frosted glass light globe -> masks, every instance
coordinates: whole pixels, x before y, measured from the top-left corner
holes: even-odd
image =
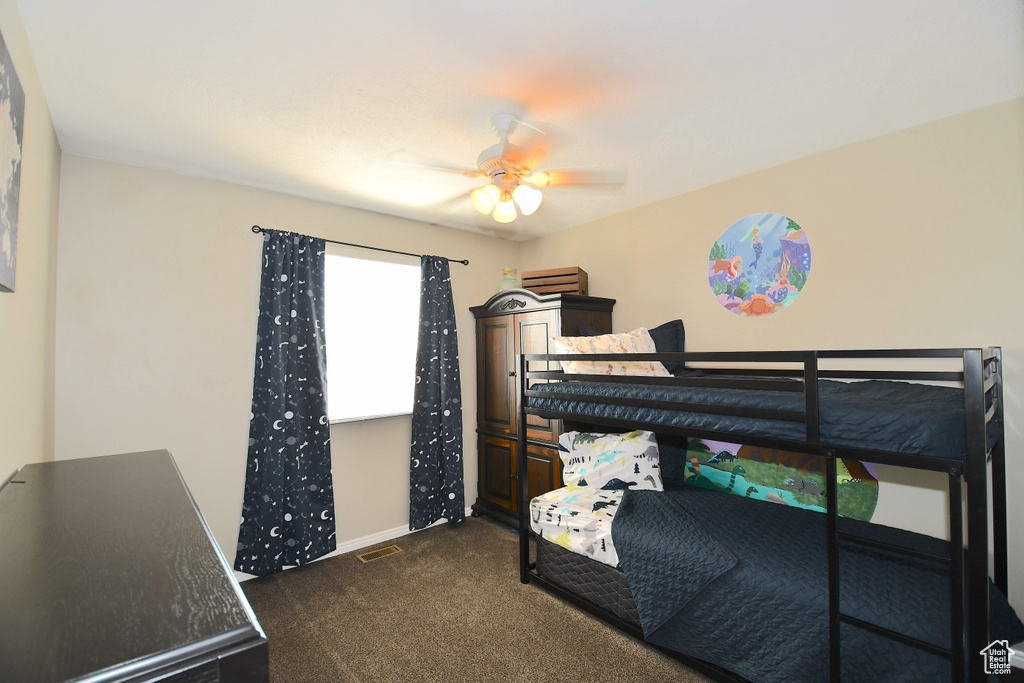
[[[498,223],[509,223],[515,220],[518,216],[511,198],[507,200],[498,202],[494,209],[492,216]]]
[[[500,196],[500,191],[493,184],[489,184],[483,187],[473,190],[471,194],[471,199],[474,207],[482,214],[490,214],[498,200]]]
[[[514,190],[512,196],[524,215],[530,215],[535,212],[541,203],[543,196],[540,191],[525,184],[520,184]]]

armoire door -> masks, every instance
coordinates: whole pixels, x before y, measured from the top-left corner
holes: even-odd
[[[478,440],[479,487],[478,492],[479,497],[488,502],[507,509],[513,512],[517,512],[517,488],[515,479],[517,464],[516,454],[517,442],[508,439],[481,436]]]
[[[551,336],[560,336],[560,310],[550,309],[519,314],[515,315],[518,335],[518,347],[523,354],[538,354],[553,353],[550,342]],[[527,438],[538,439],[554,443],[558,440],[559,432],[558,421],[540,417],[535,415],[527,415]],[[534,361],[530,365],[530,371],[545,371],[558,364]],[[549,369],[556,370],[557,366]]]
[[[513,315],[481,318],[477,320],[478,398],[478,430],[512,435],[518,432],[518,410],[515,376],[515,321]]]
[[[561,461],[557,450],[550,448],[543,448],[529,443],[527,447],[527,465],[528,495],[531,500],[537,496],[562,486],[561,477]]]

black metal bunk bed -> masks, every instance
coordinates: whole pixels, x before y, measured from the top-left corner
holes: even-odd
[[[664,378],[628,376],[571,375],[555,369],[561,360],[580,360],[580,355],[532,354],[519,356],[521,402],[519,453],[526,453],[526,414],[563,419],[612,431],[642,429],[667,434],[740,442],[750,445],[824,456],[826,473],[829,679],[834,683],[840,680],[840,627],[842,623],[949,659],[951,680],[985,680],[981,652],[989,643],[989,506],[993,514],[994,584],[1006,595],[1008,582],[1003,395],[1000,347],[989,348],[788,352],[736,352],[586,355],[587,361],[682,361],[702,371],[691,376]],[[819,380],[894,380],[913,383],[952,382],[962,387],[963,442],[956,458],[863,447],[821,434]],[[966,533],[970,542],[965,553],[951,551],[944,557],[841,533],[837,508],[837,457],[948,474],[950,549],[964,548],[962,482],[966,483]],[[839,541],[886,547],[887,551],[939,560],[950,568],[950,648],[942,648],[841,612],[839,581]],[[526,485],[519,486],[521,582],[534,582],[641,640],[645,638],[635,619],[623,618],[623,611],[599,606],[540,574],[531,558],[530,504]],[[667,400],[634,394],[625,397],[566,392],[566,382],[602,386],[679,387],[696,390],[697,398]],[[797,398],[799,406],[715,405],[706,395],[719,390],[775,393]],[[717,665],[655,645],[659,649],[717,680],[746,680]],[[954,370],[891,370],[893,360],[919,368],[922,359],[955,364]],[[730,428],[704,421],[708,416],[758,425]],[[633,417],[623,417],[603,409],[613,405],[635,410]],[[527,482],[527,458],[518,459],[518,481]],[[823,366],[855,363],[856,369],[830,369]],[[993,495],[989,501],[989,462]],[[567,402],[552,408],[551,399]]]

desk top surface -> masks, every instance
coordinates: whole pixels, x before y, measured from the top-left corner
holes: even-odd
[[[26,465],[0,491],[0,658],[0,680],[63,681],[73,680],[102,681],[117,680],[264,637],[167,450],[145,452]]]

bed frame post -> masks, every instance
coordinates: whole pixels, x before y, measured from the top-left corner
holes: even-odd
[[[838,508],[838,494],[836,452],[828,449],[825,454],[827,534],[829,641],[829,680],[833,683],[839,683],[841,667],[840,652],[840,598]],[[805,422],[805,438],[808,443],[820,443],[820,433],[818,385],[818,356],[816,352],[810,352],[804,362]]]
[[[840,628],[839,551],[837,481],[837,469],[835,452],[830,450],[826,455],[826,485],[827,525],[828,541],[827,545],[828,559],[828,602],[829,624],[829,667],[831,683],[839,683],[841,666],[840,653]]]
[[[988,485],[987,480],[987,446],[985,416],[984,373],[982,349],[964,349],[964,388],[966,437],[965,476],[967,483],[967,632],[968,678],[972,683],[986,680],[981,652],[989,643]]]
[[[999,425],[999,437],[992,451],[993,526],[994,546],[994,582],[1004,596],[1008,595],[1007,521],[1005,458],[1005,430],[1003,418],[1004,400],[1001,351],[1001,347],[992,347],[989,351],[994,363],[993,373],[994,381],[992,392],[992,400],[995,406],[995,419]]]
[[[530,517],[527,443],[526,439],[527,431],[526,392],[528,385],[527,371],[528,363],[525,358],[525,354],[519,354],[518,359],[519,399],[518,432],[516,478],[519,520],[520,568],[520,579],[522,584],[528,584],[530,580],[529,568],[530,558],[529,536],[530,532],[529,515]]]
[[[950,649],[951,681],[962,680],[964,668],[964,562],[962,481],[960,467],[951,468],[948,478],[949,523],[950,535],[950,578],[951,618]]]

